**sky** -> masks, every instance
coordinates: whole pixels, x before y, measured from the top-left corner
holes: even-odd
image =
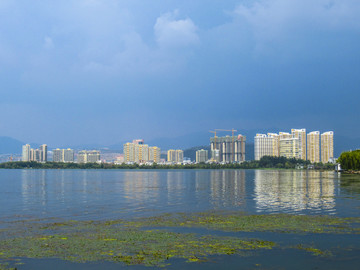
[[[82,0],[40,1],[0,0],[0,135],[13,137],[26,142],[46,143],[53,146],[95,143],[108,145],[135,138],[153,139],[161,137],[173,137],[215,129],[226,129],[287,131],[292,128],[326,131],[331,130],[342,136],[359,137],[360,129],[360,0],[210,0],[206,1],[142,0]]]

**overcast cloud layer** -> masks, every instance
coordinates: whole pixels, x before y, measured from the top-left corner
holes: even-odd
[[[260,129],[275,127],[284,131],[292,127],[323,131],[332,130],[344,136],[359,137],[360,93],[360,0],[312,0],[182,1],[136,1],[97,0],[29,1],[0,0],[0,114],[0,134],[14,137],[27,142],[35,141],[56,145],[87,143],[113,144],[126,139],[168,137],[217,128]]]

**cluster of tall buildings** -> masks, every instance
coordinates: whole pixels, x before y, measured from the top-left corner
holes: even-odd
[[[215,136],[210,138],[211,150],[211,161],[215,162],[228,163],[236,163],[245,161],[245,149],[246,137],[240,134],[236,136],[229,136],[219,137]]]
[[[255,160],[259,160],[264,156],[281,156],[289,158],[294,158],[308,160],[313,163],[320,162],[326,163],[333,160],[334,156],[334,143],[333,145],[334,133],[331,131],[325,132],[320,135],[320,131],[314,131],[306,134],[306,129],[292,129],[290,133],[285,132],[262,134],[257,134],[254,139]]]
[[[321,134],[317,131],[306,133],[306,129],[292,129],[291,133],[285,132],[261,134],[256,134],[254,141],[255,160],[259,160],[264,156],[269,156],[293,158],[308,160],[313,163],[321,162],[326,163],[334,160],[334,131],[329,131]],[[232,136],[226,136],[220,137],[216,135],[210,139],[210,151],[203,149],[196,151],[196,163],[208,162],[229,163],[239,163],[245,161],[245,149],[246,137],[240,134],[234,136],[234,130],[230,130],[233,132]],[[139,139],[124,144],[123,151],[123,160],[120,162],[131,163],[156,163],[165,162],[165,160],[161,160],[161,152],[159,147],[144,144],[144,140]],[[28,161],[47,162],[48,160],[46,143],[42,145],[37,149],[32,149],[28,143],[22,147],[22,161]],[[75,154],[73,149],[61,149],[57,148],[52,151],[52,158],[53,162],[61,162],[66,163],[75,162]],[[100,152],[96,150],[82,150],[77,153],[77,163],[93,163],[100,162]],[[167,151],[167,162],[172,163],[184,163],[184,154],[183,150],[177,149],[178,150],[171,149]]]
[[[124,151],[124,162],[127,163],[132,162],[136,163],[140,163],[153,162],[158,163],[160,162],[160,158],[161,152],[160,148],[156,146],[152,147],[146,144],[144,144],[144,140],[140,140],[135,140],[134,139],[132,143],[129,142],[124,144],[123,153]]]
[[[48,160],[48,150],[46,144],[40,146],[39,149],[32,149],[28,143],[22,147],[22,161],[26,161],[47,162]],[[69,148],[67,149],[61,149],[57,148],[57,149],[52,150],[52,161],[55,162],[70,163],[75,162],[75,157],[74,150]],[[84,150],[78,152],[77,157],[77,163],[95,163],[100,161],[100,152],[95,150],[88,151]]]
[[[183,150],[175,150],[171,149],[167,151],[167,161],[173,163],[182,163],[184,160],[184,154]]]
[[[43,162],[47,162],[47,145],[45,144],[41,145],[38,149],[32,149],[30,145],[28,144],[22,146],[22,161],[30,161]]]

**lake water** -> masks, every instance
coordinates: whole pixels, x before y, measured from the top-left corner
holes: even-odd
[[[8,222],[38,218],[45,219],[58,218],[68,220],[104,220],[154,216],[164,213],[193,212],[202,212],[212,210],[242,211],[251,214],[263,214],[282,213],[316,215],[326,215],[342,217],[360,217],[360,176],[343,175],[331,172],[277,170],[0,170],[0,214],[1,226],[7,226]],[[214,258],[214,263],[187,264],[180,260],[176,261],[167,268],[176,269],[190,268],[195,269],[218,269],[219,265],[226,265],[228,269],[257,269],[258,264],[267,269],[302,269],[310,267],[316,269],[336,269],[344,267],[348,269],[358,269],[360,265],[360,239],[358,235],[352,236],[331,236],[311,236],[313,240],[321,245],[333,245],[351,247],[351,249],[330,259],[301,254],[295,251],[276,250],[271,252],[260,252],[253,257],[245,259],[233,256]],[[55,269],[51,260],[27,260],[25,264],[18,269],[39,269]],[[101,263],[97,264],[86,264],[86,269],[117,269],[125,266],[118,264]],[[56,261],[57,267],[82,269],[83,265]],[[299,260],[303,263],[295,266],[293,262]],[[149,269],[135,266],[130,268]],[[285,236],[275,235],[280,238]]]

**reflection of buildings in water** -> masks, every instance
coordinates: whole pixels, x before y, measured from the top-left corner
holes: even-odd
[[[29,210],[29,206],[35,202],[41,203],[40,205],[44,206],[48,203],[47,184],[46,180],[47,178],[47,170],[23,170],[21,175],[22,179],[22,188],[23,210],[25,211]]]
[[[47,178],[48,184],[47,182],[48,188],[48,194],[51,187],[51,194],[52,200],[56,200],[62,203],[64,203],[66,199],[66,189],[65,191],[66,185],[66,174],[65,176],[66,171],[64,170],[52,170],[50,176],[49,174]]]
[[[311,210],[318,210],[335,211],[335,203],[334,194],[335,190],[334,183],[334,177],[332,172],[302,171],[275,171],[255,170],[255,195],[256,207],[258,211],[268,210],[279,211],[295,211],[295,212],[308,209]]]
[[[185,177],[189,175],[187,172],[173,171],[167,171],[166,176],[167,197],[168,203],[169,205],[173,205],[183,203],[184,197],[185,197],[189,194],[188,190],[192,190],[194,189],[190,189],[186,190],[187,186],[187,183],[191,185],[191,181],[185,181],[190,179],[185,179]]]
[[[211,197],[212,203],[216,206],[245,206],[245,202],[246,190],[245,185],[246,175],[244,170],[214,170],[210,172],[210,183]]]
[[[89,177],[87,169],[82,171],[81,185],[81,198],[82,203],[87,204],[88,202],[88,185]]]
[[[134,171],[124,171],[124,197],[129,200],[133,201],[131,200],[146,202],[147,200],[156,199],[160,194],[160,177],[159,172],[155,171],[142,171],[138,172]]]
[[[166,205],[180,205],[209,203],[217,207],[228,207],[230,206],[237,207],[245,205],[245,171],[227,170],[215,170],[211,171],[203,170],[201,171],[186,171],[138,172],[125,172],[124,180],[124,185],[125,197],[131,201],[143,202],[145,203],[161,199]]]

